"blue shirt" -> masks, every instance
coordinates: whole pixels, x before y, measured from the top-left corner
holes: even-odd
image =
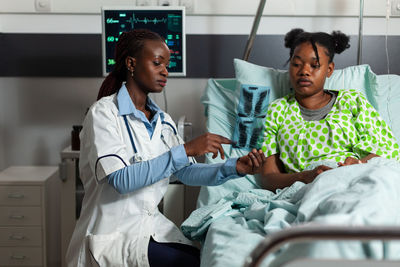
[[[237,158],[228,159],[225,163],[215,164],[194,164],[190,163],[183,145],[179,145],[157,157],[147,161],[138,162],[116,171],[108,175],[108,183],[114,187],[120,193],[128,193],[157,182],[173,174],[182,182],[189,185],[219,185],[232,178],[236,178],[240,177],[236,170],[236,166]],[[120,116],[129,115],[141,120],[145,125],[150,137],[152,137],[158,118],[164,119],[164,113],[148,96],[146,105],[151,111],[154,114],[150,121],[146,118],[145,114],[136,109],[124,84],[119,91],[117,97],[118,108]]]
[[[136,118],[140,119],[144,123],[151,139],[159,116],[161,116],[161,119],[164,120],[164,114],[160,108],[157,105],[151,98],[147,97],[146,104],[149,109],[153,115],[150,121],[147,118],[143,112],[139,110],[137,110],[134,104],[131,99],[126,87],[124,83],[119,91],[117,97],[117,102],[120,116],[132,114]]]

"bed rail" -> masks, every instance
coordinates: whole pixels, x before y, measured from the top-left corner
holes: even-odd
[[[275,233],[268,236],[262,241],[260,243],[245,260],[244,267],[254,267],[259,266],[263,259],[283,245],[290,242],[307,242],[319,240],[356,240],[360,241],[379,240],[385,241],[392,240],[400,240],[400,227],[378,226],[314,226],[295,226]]]
[[[260,0],[260,1],[255,18],[254,19],[252,27],[251,32],[247,41],[243,58],[243,60],[248,61],[249,56],[254,43],[255,38],[263,12],[265,6],[266,0]]]

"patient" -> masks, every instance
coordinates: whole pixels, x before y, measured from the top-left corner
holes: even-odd
[[[338,31],[329,34],[321,32],[311,33],[305,32],[301,29],[293,29],[285,35],[285,46],[290,49],[289,69],[290,81],[294,92],[271,103],[265,121],[264,134],[262,148],[267,158],[263,166],[261,173],[263,187],[272,191],[292,185],[296,181],[310,183],[320,174],[333,168],[355,164],[365,163],[373,157],[382,157],[399,160],[399,147],[389,127],[363,95],[354,90],[324,90],[324,85],[326,78],[331,76],[334,70],[333,56],[350,47],[349,42],[349,37]]]

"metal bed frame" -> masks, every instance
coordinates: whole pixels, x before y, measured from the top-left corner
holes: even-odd
[[[245,260],[244,267],[253,267],[258,266],[263,260],[281,246],[290,242],[310,242],[320,240],[359,240],[363,241],[378,240],[386,241],[391,240],[400,240],[400,227],[376,226],[317,226],[295,226],[267,236],[253,251]],[[260,0],[260,1],[250,34],[246,45],[243,60],[248,61],[249,56],[254,43],[255,38],[263,12],[267,0]],[[359,66],[362,61],[362,42],[363,22],[364,0],[360,0],[358,44],[357,63]],[[384,266],[400,266],[400,261],[377,261],[388,263]]]
[[[274,252],[283,245],[292,242],[309,242],[321,240],[355,240],[360,241],[380,240],[384,241],[395,240],[400,240],[400,227],[378,226],[380,227],[374,226],[295,226],[270,235],[260,242],[260,243],[245,260],[244,267],[257,267],[266,257]],[[400,266],[400,261],[392,261],[392,263],[396,263],[397,266]]]

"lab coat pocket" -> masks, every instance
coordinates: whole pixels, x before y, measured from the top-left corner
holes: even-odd
[[[88,249],[94,260],[96,260],[99,266],[124,266],[129,254],[127,243],[125,239],[123,234],[119,232],[113,232],[115,233],[100,235],[93,235],[91,234],[86,237]]]

